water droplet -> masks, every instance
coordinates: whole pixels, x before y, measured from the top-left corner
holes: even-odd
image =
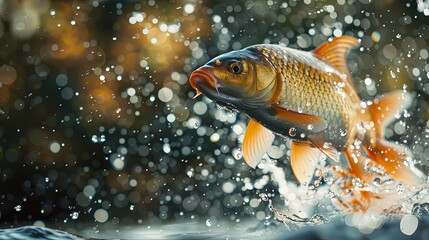
[[[315,176],[318,177],[322,175],[322,171],[320,169],[316,169],[314,173]]]
[[[210,219],[207,219],[206,222],[206,226],[211,227],[212,225],[212,223]]]
[[[293,137],[296,135],[296,129],[292,127],[292,128],[289,129],[289,134],[292,138]]]
[[[305,138],[306,134],[305,136],[305,133],[301,133],[300,136],[301,138]]]
[[[412,208],[412,213],[418,217],[420,218],[423,217],[427,217],[429,214],[429,203],[425,203],[419,204],[420,203],[415,203]]]
[[[269,199],[268,195],[265,193],[260,193],[259,196],[260,197],[262,201],[268,201]]]
[[[323,149],[324,147],[326,149],[331,147],[332,145],[333,144],[329,142],[325,142],[323,145]]]
[[[320,180],[315,180],[314,182],[314,186],[317,187],[318,187],[322,184]]]
[[[91,138],[92,142],[97,143],[105,142],[106,140],[106,139],[105,135],[97,136],[98,135],[93,135]]]
[[[325,177],[325,181],[327,185],[332,185],[334,182],[334,178],[331,176],[327,177]]]
[[[335,198],[336,196],[334,192],[330,191],[329,190],[328,195],[330,198]]]
[[[404,189],[402,184],[398,184],[397,187],[397,193],[399,194],[403,194],[404,193]]]
[[[390,74],[392,78],[396,78],[396,74],[391,70],[390,69]]]
[[[79,217],[79,213],[78,212],[74,212],[70,214],[71,218],[73,219],[77,219]]]
[[[130,205],[130,210],[134,210],[135,206],[134,208],[134,205]]]
[[[234,155],[234,157],[237,161],[238,160],[242,158],[242,155],[240,151],[236,151]]]
[[[18,212],[21,211],[22,208],[21,205],[18,205],[13,208]]]
[[[303,112],[303,109],[301,105],[299,105],[298,108],[298,112],[301,113]]]
[[[381,179],[377,177],[375,179],[374,177],[373,184],[376,186],[380,186],[381,184]]]
[[[308,130],[311,130],[315,127],[311,124],[310,124],[307,126]]]
[[[310,220],[310,222],[317,223],[326,223],[327,221],[328,220],[323,217],[324,216],[318,215],[314,215]]]
[[[347,130],[340,129],[340,135],[342,136],[346,136],[348,132]]]

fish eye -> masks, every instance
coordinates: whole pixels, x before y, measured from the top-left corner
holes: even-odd
[[[229,71],[234,74],[238,74],[242,72],[243,70],[243,65],[239,62],[235,62],[231,63],[229,67]]]

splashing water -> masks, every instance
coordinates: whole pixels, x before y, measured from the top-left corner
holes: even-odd
[[[365,234],[369,234],[380,227],[393,216],[402,216],[400,230],[407,235],[412,235],[417,228],[418,218],[424,217],[429,214],[429,194],[428,196],[429,186],[424,183],[418,186],[409,186],[389,178],[381,167],[374,164],[368,164],[365,169],[381,176],[375,178],[372,184],[363,183],[359,178],[354,178],[346,174],[344,169],[338,165],[317,168],[314,175],[314,181],[306,186],[298,186],[294,183],[286,181],[284,169],[276,166],[274,161],[269,159],[262,166],[266,171],[271,173],[272,180],[276,182],[280,193],[284,202],[275,207],[271,198],[265,193],[260,193],[259,196],[262,202],[267,202],[267,207],[277,221],[282,222],[288,230],[298,229],[304,226],[314,226],[331,222],[343,218],[347,225],[358,229]],[[362,190],[367,194],[374,194],[371,202],[362,195]]]

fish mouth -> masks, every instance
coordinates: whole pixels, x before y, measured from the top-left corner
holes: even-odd
[[[236,103],[238,103],[239,99],[231,95],[233,93],[228,93],[227,89],[222,87],[219,81],[216,77],[211,71],[209,66],[203,66],[192,73],[189,80],[191,87],[196,90],[196,94],[195,98],[202,94],[219,104],[228,108],[232,108],[237,109]]]
[[[196,95],[194,98],[198,97],[199,95],[203,94],[200,89],[203,88],[209,87],[214,88],[218,93],[218,81],[217,79],[211,72],[207,67],[202,67],[192,72],[192,73],[189,80],[190,82],[191,87],[195,89],[196,91]],[[204,85],[208,85],[209,86],[204,86]]]

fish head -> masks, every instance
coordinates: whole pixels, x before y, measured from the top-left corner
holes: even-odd
[[[216,102],[220,105],[239,110],[247,110],[257,108],[267,104],[273,97],[276,91],[277,83],[277,74],[273,65],[258,52],[251,49],[245,49],[237,51],[233,51],[219,56],[213,59],[203,66],[194,71],[190,77],[190,84],[197,91],[197,95],[202,94]]]

